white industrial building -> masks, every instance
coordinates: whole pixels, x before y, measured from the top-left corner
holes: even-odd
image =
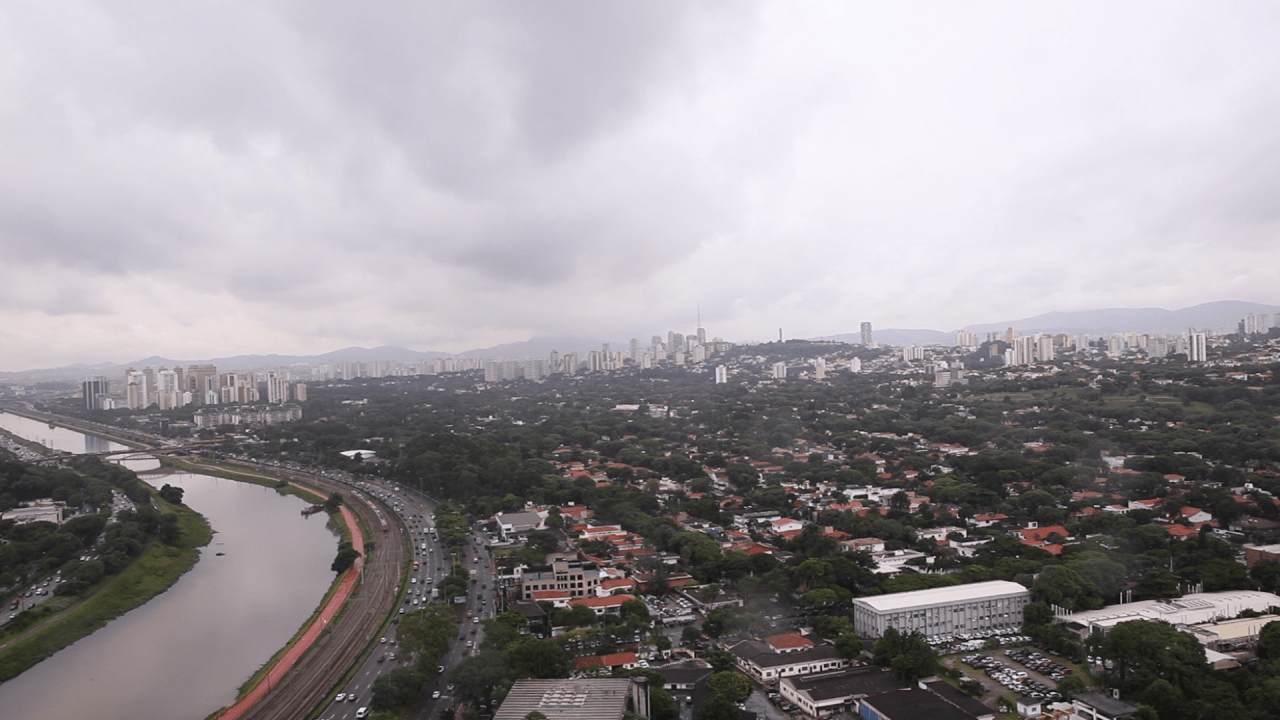
[[[1133,620],[1161,621],[1173,625],[1196,625],[1237,617],[1244,611],[1265,613],[1274,608],[1280,608],[1280,596],[1260,591],[1235,590],[1222,592],[1189,594],[1177,599],[1140,601],[1108,606],[1098,610],[1080,612],[1057,617],[1070,629],[1083,636],[1091,634],[1108,634],[1116,624]]]
[[[1030,600],[1030,591],[1020,584],[1007,581],[991,581],[853,599],[855,629],[862,637],[881,637],[888,628],[892,627],[903,633],[918,632],[924,635],[951,635],[961,633],[976,633],[1020,628],[1023,618],[1023,609]]]

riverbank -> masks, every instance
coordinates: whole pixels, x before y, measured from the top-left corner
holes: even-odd
[[[26,439],[3,428],[0,428],[0,444],[12,452],[21,460],[25,462],[35,462],[58,453],[37,442]]]
[[[234,703],[211,713],[206,719],[234,720],[247,712],[275,685],[288,675],[298,661],[347,609],[347,601],[361,581],[362,556],[351,569],[337,575],[316,609],[290,640],[283,646],[256,672],[241,685]],[[323,491],[294,481],[226,466],[220,463],[166,457],[161,459],[162,465],[177,470],[210,476],[272,488],[282,494],[293,495],[313,504],[322,504],[327,498]],[[335,512],[330,512],[330,528],[335,530],[341,542],[347,542],[363,555],[368,531],[359,517],[344,505]]]
[[[152,494],[163,510],[177,513],[182,532],[180,542],[175,547],[154,541],[144,552],[119,574],[106,580],[87,597],[65,610],[42,621],[18,637],[0,647],[0,683],[16,676],[32,666],[104,626],[110,621],[142,605],[167,590],[200,559],[200,549],[210,543],[214,532],[203,516],[188,507],[171,505],[161,500],[152,487]]]
[[[155,444],[155,440],[131,433],[127,430],[99,424],[85,422],[78,419],[36,411],[28,407],[8,405],[0,409],[14,415],[106,439],[122,444],[131,449],[138,450],[149,449]]]
[[[348,599],[360,580],[360,563],[338,575],[330,593],[321,608],[304,627],[302,631],[267,667],[256,682],[251,682],[247,690],[233,705],[217,716],[223,720],[234,720],[244,714],[274,686],[284,678],[302,656],[328,628],[345,607]],[[355,539],[357,551],[363,553],[363,541],[353,512],[343,505],[339,510],[347,530]]]

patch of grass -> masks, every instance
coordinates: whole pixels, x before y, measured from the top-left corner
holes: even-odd
[[[0,682],[6,681],[67,646],[101,628],[109,621],[145,603],[170,587],[195,564],[199,557],[199,549],[212,540],[212,530],[203,516],[184,506],[169,506],[178,515],[183,534],[178,546],[169,546],[155,541],[121,573],[104,581],[86,599],[60,614],[54,614],[27,634],[0,649]]]

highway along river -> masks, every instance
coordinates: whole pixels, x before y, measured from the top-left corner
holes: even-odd
[[[0,718],[87,718],[113,720],[202,718],[234,700],[237,688],[291,638],[319,604],[334,576],[329,567],[337,550],[337,537],[326,527],[327,515],[300,517],[305,502],[264,487],[196,474],[171,474],[147,481],[155,485],[171,484],[185,489],[184,503],[206,516],[216,534],[196,565],[169,590],[6,683],[0,685]],[[46,424],[0,413],[0,427],[35,441],[52,435]],[[150,458],[128,462],[138,472],[158,465],[158,461]],[[99,446],[80,437],[71,452]],[[23,431],[23,422],[35,425],[34,435]]]

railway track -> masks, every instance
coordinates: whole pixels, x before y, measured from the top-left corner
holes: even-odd
[[[262,699],[241,716],[245,720],[296,720],[307,716],[357,661],[370,642],[377,637],[379,628],[395,607],[401,576],[406,538],[403,527],[393,522],[386,533],[378,533],[385,520],[383,513],[369,497],[353,488],[312,475],[272,468],[272,474],[285,476],[329,492],[340,492],[349,499],[348,504],[374,532],[375,547],[367,553],[359,587],[354,590],[342,612],[297,662],[284,678],[274,683]]]

